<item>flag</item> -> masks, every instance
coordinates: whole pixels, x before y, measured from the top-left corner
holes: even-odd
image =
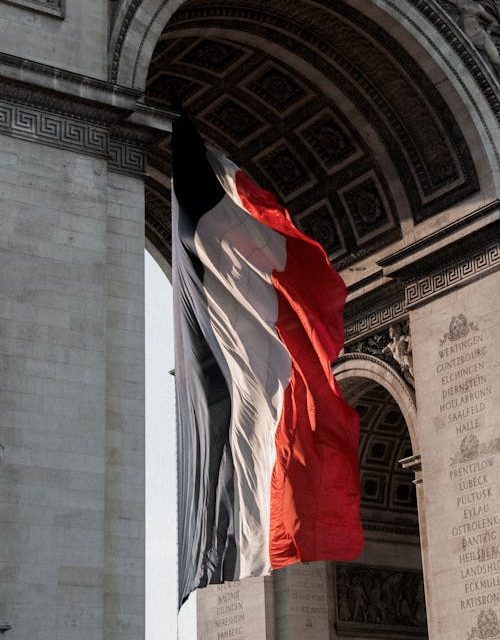
[[[206,148],[190,120],[183,116],[174,121],[172,139],[173,184],[172,195],[172,232],[178,458],[179,604],[195,589],[210,584],[269,574],[270,570],[303,561],[354,559],[364,545],[359,510],[358,440],[359,428],[357,413],[346,403],[330,368],[343,344],[343,311],[347,289],[319,244],[299,231],[275,197],[252,182],[238,167],[214,149]]]

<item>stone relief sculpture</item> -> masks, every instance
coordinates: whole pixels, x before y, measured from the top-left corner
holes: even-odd
[[[471,631],[467,635],[467,640],[494,638],[500,638],[500,626],[497,614],[492,608],[487,610],[483,610],[479,613],[477,621],[477,627],[473,627]]]
[[[379,625],[385,629],[389,627],[398,628],[405,627],[425,632],[426,618],[425,603],[422,574],[417,572],[382,569],[359,565],[350,566],[336,565],[336,583],[338,618],[340,623]],[[373,635],[378,636],[377,630],[373,630]]]
[[[498,0],[447,0],[456,6],[460,13],[460,22],[463,29],[466,34],[479,51],[484,52],[484,54],[499,76],[500,74],[500,54],[490,32],[494,31],[500,34],[500,9]]]
[[[399,366],[402,374],[406,381],[414,387],[414,380],[412,350],[411,339],[408,323],[403,326],[398,323],[390,325],[389,332],[390,343],[382,350],[382,353],[391,355]]]
[[[414,380],[411,335],[408,320],[391,324],[388,330],[373,334],[358,342],[349,344],[345,348],[345,353],[366,353],[380,358],[399,371],[407,383],[414,388],[415,385]]]

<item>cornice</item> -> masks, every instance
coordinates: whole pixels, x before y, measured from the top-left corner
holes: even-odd
[[[2,81],[2,98],[0,102],[0,133],[99,157],[108,158],[108,168],[112,171],[144,176],[146,168],[145,150],[159,141],[171,128],[173,112],[147,106],[138,101],[139,92],[96,79],[25,60],[14,56],[0,54],[0,77]]]
[[[423,265],[401,275],[404,279],[406,308],[410,310],[448,293],[453,290],[464,286],[499,269],[500,265],[500,224],[498,223],[475,235],[466,246],[460,243],[456,243],[446,251],[434,256],[433,264],[428,267]]]
[[[0,78],[4,81],[8,80],[28,86],[34,92],[38,89],[44,89],[67,97],[71,97],[97,103],[104,106],[131,112],[135,110],[135,105],[142,95],[140,91],[118,85],[99,79],[54,67],[5,53],[0,53]]]
[[[399,280],[404,285],[406,310],[410,310],[448,293],[454,289],[462,287],[500,268],[500,218],[498,209],[495,210],[484,226],[479,226],[472,232],[448,242],[440,242],[438,247],[430,239],[425,252],[412,255],[411,250],[399,263],[395,263],[391,270],[390,276]]]
[[[377,263],[383,270],[384,276],[392,276],[400,272],[408,265],[415,265],[415,262],[420,260],[455,241],[467,242],[467,235],[489,225],[493,222],[500,219],[500,200],[497,199],[431,233],[411,244],[381,259]]]

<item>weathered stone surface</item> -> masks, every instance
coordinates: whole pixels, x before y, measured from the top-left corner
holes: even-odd
[[[411,320],[416,344],[415,361],[417,400],[421,430],[422,471],[425,491],[424,507],[428,531],[427,543],[423,551],[430,561],[426,578],[432,605],[428,610],[432,636],[444,640],[495,637],[500,633],[491,620],[500,615],[500,495],[500,448],[498,407],[500,402],[500,390],[498,384],[498,347],[500,335],[498,293],[500,280],[498,272],[412,313]]]
[[[103,638],[99,629],[106,629],[106,638],[136,638],[144,632],[144,384],[143,292],[144,210],[141,182],[134,178],[107,174],[105,161],[5,138],[0,152],[1,214],[0,342],[1,384],[0,441],[4,447],[0,471],[0,517],[2,534],[0,586],[3,614],[20,640],[67,637],[75,639]],[[119,266],[126,256],[126,268]]]
[[[108,26],[107,5],[101,0],[65,0],[65,20],[60,20],[55,17],[39,13],[27,2],[20,5],[0,3],[0,33],[3,52],[44,63],[54,67],[76,72],[96,78],[106,79],[107,73],[106,55]]]
[[[240,582],[228,583],[221,585],[214,585],[198,591],[197,597],[198,623],[197,631],[199,640],[267,640],[274,640],[274,635],[272,631],[274,620],[272,589],[270,578],[250,578]]]

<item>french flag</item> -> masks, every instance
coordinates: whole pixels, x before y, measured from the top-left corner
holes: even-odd
[[[270,570],[305,561],[354,559],[364,546],[359,508],[360,496],[358,464],[359,427],[357,413],[346,403],[330,369],[343,344],[343,311],[346,294],[345,285],[330,264],[322,247],[299,231],[274,196],[258,187],[236,166],[216,150],[206,148],[190,120],[183,115],[173,123],[172,144],[173,178],[172,202],[173,224],[172,233],[178,447],[179,606],[196,587],[268,574]]]

